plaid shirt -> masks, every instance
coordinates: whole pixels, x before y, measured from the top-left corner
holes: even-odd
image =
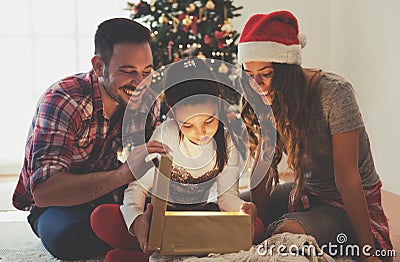
[[[92,70],[88,73],[78,74],[64,79],[56,83],[47,90],[41,98],[38,104],[29,132],[25,149],[25,159],[13,197],[13,205],[17,208],[23,210],[30,210],[34,205],[32,192],[36,185],[46,180],[56,173],[61,172],[67,172],[78,174],[112,170],[117,168],[120,164],[117,157],[117,152],[122,146],[122,123],[124,112],[119,109],[110,120],[105,116],[97,78]],[[157,106],[153,106],[154,94],[149,88],[143,96],[143,101],[141,106],[130,119],[129,126],[129,132],[140,133],[145,125],[146,119],[149,119],[146,129],[152,133],[156,124]],[[146,112],[152,112],[148,117]]]

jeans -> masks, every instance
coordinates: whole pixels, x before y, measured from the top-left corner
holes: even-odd
[[[55,257],[61,259],[68,260],[89,259],[105,253],[112,248],[102,240],[97,237],[91,228],[90,221],[90,216],[94,208],[92,205],[86,204],[82,205],[69,207],[58,207],[58,206],[43,208],[34,208],[28,217],[28,221],[36,235],[40,238],[45,248]]]
[[[270,200],[269,211],[266,223],[267,228],[266,237],[270,237],[277,228],[284,222],[288,220],[293,220],[302,225],[308,235],[314,236],[319,245],[327,244],[330,242],[336,244],[337,237],[340,233],[345,234],[349,238],[347,243],[355,243],[356,241],[354,233],[349,219],[346,212],[339,208],[327,204],[320,199],[314,196],[309,196],[310,208],[306,211],[288,213],[289,194],[293,187],[293,183],[285,183],[277,186],[271,195]]]

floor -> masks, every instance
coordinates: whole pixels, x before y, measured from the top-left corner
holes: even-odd
[[[41,246],[40,241],[34,234],[26,221],[26,218],[29,212],[18,211],[11,205],[11,197],[17,180],[17,176],[6,176],[0,175],[0,259],[2,261],[19,261],[17,260],[7,260],[1,252],[6,250],[18,253],[18,250],[24,249],[24,256],[28,255],[29,247],[36,248]],[[400,213],[399,208],[400,196],[383,190],[383,205],[389,220],[392,241],[396,250],[400,251]],[[31,257],[31,260],[27,260],[27,257],[20,261],[38,261],[59,261],[47,255],[45,251],[43,251],[42,257]],[[396,261],[400,261],[400,256],[398,256],[398,260],[395,258]],[[100,260],[92,260],[95,261],[102,261]]]

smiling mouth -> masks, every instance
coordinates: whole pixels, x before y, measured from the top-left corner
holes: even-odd
[[[135,98],[139,97],[143,90],[144,89],[137,89],[131,90],[133,89],[129,88],[124,87],[124,88],[121,89],[125,92],[124,93],[131,97]]]
[[[270,96],[271,95],[269,91],[265,91],[267,92],[263,92],[259,93],[259,95],[264,96]]]

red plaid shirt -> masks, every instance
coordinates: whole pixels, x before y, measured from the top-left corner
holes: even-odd
[[[374,188],[364,189],[364,194],[366,199],[374,239],[377,250],[392,250],[393,246],[390,239],[389,232],[389,227],[387,218],[382,207],[381,200],[381,191],[382,183],[380,182],[373,187]],[[310,206],[307,194],[302,194],[300,197],[300,201],[295,201],[295,191],[294,189],[290,192],[289,201],[289,212],[294,212],[308,210]],[[313,194],[328,204],[339,208],[345,211],[345,207],[341,198],[333,198],[328,195],[319,195]]]
[[[23,210],[30,210],[34,204],[32,192],[36,185],[46,180],[56,173],[63,171],[78,174],[112,170],[117,168],[120,164],[117,157],[117,151],[121,149],[122,143],[122,124],[123,114],[122,110],[115,113],[110,120],[104,114],[100,91],[96,75],[92,72],[79,74],[64,79],[51,86],[44,94],[39,101],[29,132],[25,149],[25,159],[13,197],[13,205],[17,208]],[[154,98],[154,93],[149,89],[143,96],[143,102],[140,108],[131,119],[129,132],[139,132],[144,127],[148,112],[152,111],[151,118],[147,124],[151,133],[156,125],[157,107],[149,103],[155,100],[145,98]]]

